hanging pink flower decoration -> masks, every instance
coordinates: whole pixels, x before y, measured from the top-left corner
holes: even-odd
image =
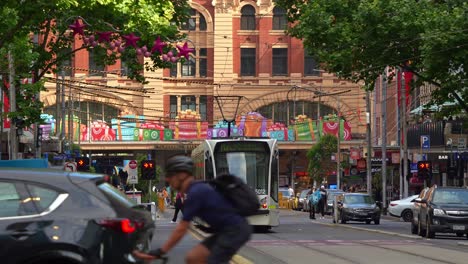
[[[143,53],[142,49],[140,47],[139,50],[138,48],[136,52],[137,54],[138,55],[142,55]]]
[[[167,56],[170,57],[168,58],[173,57],[173,52],[171,51],[170,50],[167,54]]]
[[[183,46],[179,46],[179,45],[176,46],[179,51],[179,55],[180,57],[184,56],[187,60],[189,57],[189,53],[191,53],[195,50],[193,49],[188,47],[188,43],[186,41]]]
[[[126,41],[126,47],[133,46],[131,47],[137,48],[137,41],[140,40],[140,37],[136,36],[134,33],[130,33],[130,34],[122,36]]]
[[[73,30],[73,36],[75,36],[77,34],[82,35],[83,37],[84,33],[84,29],[86,25],[80,23],[79,19],[76,19],[74,23],[69,25],[69,28]]]
[[[121,53],[125,51],[125,48],[121,46],[119,48],[118,46],[118,51]]]
[[[161,55],[163,52],[163,48],[167,46],[167,44],[161,41],[160,37],[158,35],[158,38],[154,41],[153,46],[151,50],[152,54],[153,53],[156,51],[158,51]]]
[[[168,55],[167,54],[163,54],[162,57],[162,58],[164,61],[168,61],[169,59]]]
[[[114,32],[108,31],[104,32],[100,32],[96,33],[98,34],[98,41],[101,42],[110,42],[110,38],[113,33]]]
[[[147,51],[144,53],[145,58],[146,57],[150,57],[151,56],[151,52]]]
[[[171,60],[173,63],[177,62],[178,58],[179,57],[172,57]]]

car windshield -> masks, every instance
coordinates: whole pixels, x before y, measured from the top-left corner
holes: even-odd
[[[282,193],[283,197],[289,197],[290,195],[289,196],[289,191],[287,190],[281,190],[278,192]]]
[[[310,190],[303,190],[300,194],[300,198],[305,198],[307,195],[309,191]]]
[[[463,189],[457,190],[440,190],[440,189],[435,192],[432,202],[436,203],[455,204],[468,204],[468,190]]]
[[[344,198],[344,202],[347,204],[372,204],[374,203],[372,198],[370,196],[366,195],[346,195]]]
[[[329,201],[333,201],[335,196],[343,193],[344,192],[340,192],[336,191],[337,192],[329,192],[328,197],[327,195],[327,200]]]

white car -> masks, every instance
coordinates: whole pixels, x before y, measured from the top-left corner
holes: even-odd
[[[413,195],[408,197],[401,200],[391,201],[389,205],[388,211],[391,216],[402,218],[405,222],[410,222],[412,219],[413,213],[412,211],[414,207],[414,203],[410,202],[414,199],[418,197],[418,195]]]

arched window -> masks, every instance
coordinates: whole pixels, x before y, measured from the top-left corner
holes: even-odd
[[[279,7],[275,7],[273,10],[273,22],[272,29],[275,30],[285,30],[287,26],[287,22],[286,11],[284,8]]]
[[[196,31],[206,31],[207,29],[207,25],[205,17],[199,12],[195,9],[191,9],[189,13],[190,14],[190,18],[185,22],[181,25],[181,30]]]
[[[262,106],[254,111],[261,113],[263,116],[271,119],[275,122],[280,122],[286,124],[290,124],[290,121],[294,120],[294,117],[300,115],[306,115],[310,118],[316,120],[318,117],[318,111],[320,111],[320,116],[322,117],[327,115],[336,113],[335,109],[326,105],[320,104],[320,106],[317,102],[305,101],[303,100],[294,102],[290,99],[289,104],[287,101],[277,102],[272,103],[268,105]]]
[[[255,8],[253,6],[249,5],[245,5],[241,10],[241,30],[255,30],[256,28]]]

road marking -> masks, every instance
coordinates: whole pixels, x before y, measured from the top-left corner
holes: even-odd
[[[256,247],[287,246],[294,245],[321,246],[334,246],[338,245],[347,246],[367,244],[389,245],[405,245],[414,244],[414,240],[250,240],[247,245],[249,246]],[[421,244],[431,245],[430,243],[418,243]]]
[[[458,242],[457,245],[462,246],[468,246],[468,242]]]
[[[231,262],[229,263],[236,264],[252,264],[254,263],[242,256],[237,254],[235,254],[231,260]],[[203,233],[197,229],[193,226],[191,226],[189,230],[190,234],[196,239],[200,241],[204,239],[207,235],[208,234]]]
[[[348,225],[336,224],[324,223],[318,222],[314,222],[314,223],[331,227],[341,227],[358,230],[371,232],[384,234],[397,236],[406,238],[417,239],[422,239],[422,237],[414,235],[404,234],[399,233],[395,232],[386,231],[373,229],[370,229],[359,227]]]

